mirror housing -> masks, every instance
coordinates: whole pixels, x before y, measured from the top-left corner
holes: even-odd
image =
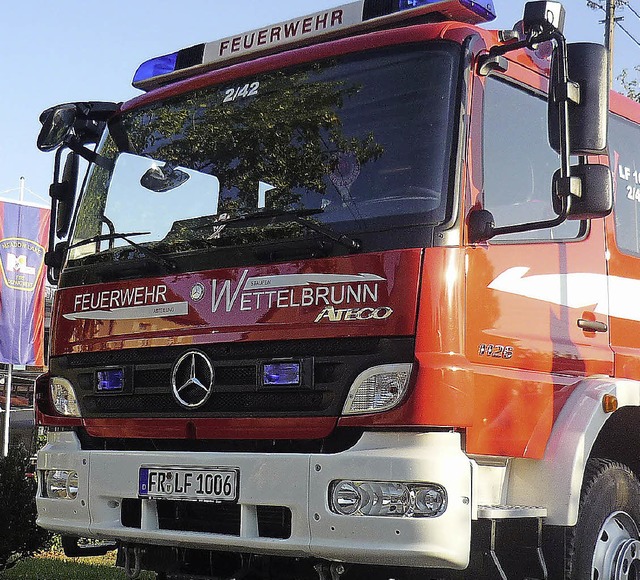
[[[40,120],[42,127],[37,139],[37,146],[39,150],[46,152],[51,151],[61,146],[72,133],[77,115],[77,109],[75,105],[70,103],[52,107],[44,111],[40,116]]]
[[[67,240],[56,244],[54,248],[49,250],[45,253],[44,262],[47,267],[47,277],[50,284],[57,285],[59,278],[61,269],[67,254],[68,246]]]
[[[607,146],[607,137],[609,98],[607,74],[607,52],[603,45],[592,43],[572,43],[567,45],[567,59],[568,73],[572,86],[566,87],[558,79],[558,51],[554,51],[554,57],[552,63],[549,97],[549,140],[551,147],[560,154],[561,125],[557,109],[558,102],[567,96],[567,92],[573,92],[578,102],[572,98],[568,98],[569,128],[570,140],[569,147],[571,155],[597,155],[605,153]]]
[[[567,215],[567,220],[582,220],[605,217],[613,210],[613,182],[610,168],[606,165],[594,164],[583,164],[571,167],[571,179],[579,181],[579,196],[571,195],[571,201]],[[555,212],[560,214],[562,207],[561,195],[562,181],[560,170],[553,175],[553,203]]]
[[[68,234],[72,216],[79,171],[79,157],[75,152],[70,152],[67,156],[64,167],[61,182],[50,185],[50,195],[55,203],[56,212],[55,216],[56,230],[57,237],[61,238]]]
[[[534,1],[525,3],[524,15],[522,20],[524,32],[526,36],[537,40],[541,38],[549,39],[556,32],[563,34],[565,18],[565,10],[563,6],[560,2],[550,1]]]
[[[51,151],[63,145],[78,147],[82,145],[96,144],[101,137],[105,124],[118,109],[118,103],[92,101],[61,104],[45,110],[40,116],[42,127],[37,140],[37,145],[40,150],[46,152]]]

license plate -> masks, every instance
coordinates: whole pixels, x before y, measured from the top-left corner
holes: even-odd
[[[205,501],[236,501],[238,497],[238,488],[239,470],[235,468],[218,467],[214,468],[186,468],[143,466],[139,472],[139,498],[192,500]]]

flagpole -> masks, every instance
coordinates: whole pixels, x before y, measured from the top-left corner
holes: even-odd
[[[5,385],[5,394],[6,400],[4,408],[3,425],[3,457],[7,457],[9,449],[9,437],[10,417],[11,403],[12,381],[13,364],[9,363],[7,366],[7,375]]]
[[[10,424],[11,399],[12,389],[12,384],[13,364],[8,362],[7,369],[7,374],[5,386],[5,403],[3,421],[3,448],[2,453],[3,457],[7,457],[9,450]],[[20,203],[24,203],[25,191],[25,178],[20,176],[19,197]]]

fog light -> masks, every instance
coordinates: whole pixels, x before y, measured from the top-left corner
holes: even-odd
[[[359,509],[362,501],[361,495],[357,487],[351,482],[347,481],[343,481],[334,486],[332,497],[332,502],[336,512],[345,515],[350,515]]]
[[[361,373],[355,380],[348,394],[343,410],[344,415],[385,411],[394,407],[403,399],[408,387],[413,364],[408,363],[392,364],[372,367]]]
[[[447,498],[445,489],[440,486],[432,484],[426,486],[414,486],[412,489],[414,509],[414,514],[419,516],[434,517],[443,513],[446,509]]]
[[[351,516],[414,517],[437,517],[446,511],[447,505],[447,495],[445,489],[438,484],[426,483],[380,482],[365,482],[346,480],[332,482],[330,489],[330,508],[335,514]]]
[[[77,472],[65,470],[48,470],[44,472],[44,484],[43,495],[48,498],[57,499],[75,499],[78,493],[79,479]]]
[[[52,403],[56,411],[61,415],[75,417],[81,417],[78,402],[72,384],[66,379],[59,377],[52,377],[50,380],[50,391]]]

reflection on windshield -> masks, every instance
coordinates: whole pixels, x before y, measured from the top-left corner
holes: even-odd
[[[72,243],[107,233],[151,232],[135,242],[152,243],[162,252],[177,252],[196,248],[229,247],[309,236],[309,229],[285,220],[258,226],[248,220],[245,227],[224,227],[224,221],[261,212],[296,212],[314,210],[312,219],[347,235],[441,222],[445,216],[451,145],[457,57],[456,48],[443,42],[418,47],[404,47],[370,52],[283,71],[277,71],[192,92],[127,113],[110,126],[110,134],[101,146],[101,153],[116,161],[112,172],[93,166],[79,211]],[[74,247],[71,260],[113,248],[96,243]]]
[[[171,188],[165,182],[161,185],[148,183],[146,187],[143,183],[151,181],[148,177],[165,164],[150,159],[125,153],[118,156],[109,187],[104,215],[111,221],[116,232],[134,231],[141,223],[150,234],[136,238],[137,243],[160,240],[167,235],[175,221],[217,214],[220,186],[218,177],[182,167],[171,168],[180,176]],[[123,191],[129,192],[127,196],[117,194]]]

